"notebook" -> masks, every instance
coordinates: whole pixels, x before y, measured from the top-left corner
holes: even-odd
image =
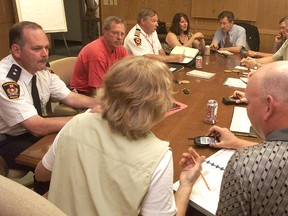
[[[239,107],[235,106],[234,108],[232,120],[230,127],[230,131],[234,133],[236,135],[249,136],[253,137],[257,137],[257,135],[252,126],[247,114],[247,111],[245,107]]]
[[[187,72],[186,75],[191,76],[202,78],[206,79],[210,79],[211,77],[215,76],[215,73],[206,72],[198,70],[194,70]]]
[[[217,152],[209,157],[203,162],[202,167],[202,172],[210,188],[214,189],[209,191],[206,185],[201,176],[198,178],[193,187],[190,197],[189,205],[195,208],[206,215],[210,216],[215,215],[217,210],[219,198],[222,179],[226,166],[228,162],[231,157],[235,152],[235,150],[227,149],[222,149]],[[176,192],[179,186],[179,180],[173,184],[173,188]]]
[[[199,50],[194,48],[182,46],[175,46],[170,53],[170,55],[178,54],[182,54],[186,57],[189,58],[193,58],[191,59],[195,58],[195,57],[199,52]]]

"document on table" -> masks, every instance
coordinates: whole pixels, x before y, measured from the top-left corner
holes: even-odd
[[[234,154],[235,150],[227,149],[222,149],[217,152],[206,159],[202,166],[202,172],[210,188],[214,189],[209,191],[204,181],[200,176],[195,183],[191,192],[189,205],[195,208],[200,211],[206,215],[211,215],[209,216],[215,215],[217,210],[219,199],[221,183],[225,168],[232,155]],[[179,180],[173,184],[173,190],[177,191],[179,184]]]
[[[247,84],[242,80],[237,78],[226,78],[228,79],[224,82],[224,86],[225,85],[232,87],[241,88],[246,88]]]
[[[230,127],[230,131],[236,134],[237,135],[249,136],[253,137],[257,137],[257,136],[254,130],[248,117],[246,108],[244,107],[239,107],[235,106],[234,108],[232,120]]]
[[[228,51],[224,50],[223,51],[217,50],[218,53],[226,55],[233,55],[233,53]]]
[[[198,70],[194,70],[187,72],[186,75],[191,76],[202,78],[206,79],[210,79],[211,77],[215,76],[215,73],[206,72]]]

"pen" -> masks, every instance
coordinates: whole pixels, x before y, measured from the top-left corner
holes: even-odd
[[[211,190],[204,176],[200,170],[200,174],[208,189],[209,190]],[[193,156],[192,154],[191,157],[194,163],[196,164],[196,161],[194,157]]]

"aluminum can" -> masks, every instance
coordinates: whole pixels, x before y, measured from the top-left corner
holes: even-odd
[[[218,104],[216,100],[208,100],[207,105],[206,111],[206,115],[205,122],[209,124],[216,124],[217,120],[217,114],[218,108]]]
[[[202,64],[203,60],[202,56],[197,56],[196,59],[196,64],[195,65],[197,69],[202,69]]]
[[[210,54],[210,47],[211,46],[207,45],[206,44],[204,54],[209,56]]]

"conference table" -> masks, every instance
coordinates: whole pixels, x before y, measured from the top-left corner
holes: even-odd
[[[212,125],[206,123],[204,120],[206,116],[206,110],[207,100],[212,99],[218,101],[218,120],[216,124],[217,126],[229,128],[231,123],[234,105],[224,105],[222,102],[222,97],[229,96],[237,89],[235,88],[222,85],[228,77],[237,78],[241,77],[239,73],[227,73],[223,70],[231,70],[240,64],[241,57],[237,54],[226,57],[218,53],[211,53],[211,56],[203,56],[203,71],[215,73],[216,75],[209,79],[198,78],[186,75],[186,72],[194,69],[189,68],[185,68],[173,74],[173,80],[187,80],[191,83],[182,84],[174,83],[173,88],[175,92],[174,96],[175,100],[188,106],[187,107],[173,114],[168,116],[158,124],[152,128],[152,132],[158,137],[163,140],[169,141],[173,153],[174,167],[174,181],[177,181],[181,170],[179,164],[180,159],[183,152],[187,152],[187,147],[192,146],[201,155],[203,155],[207,157],[220,150],[209,147],[197,147],[189,138],[207,134],[208,130]],[[20,154],[16,159],[17,163],[23,164],[28,166],[35,167],[47,151],[55,138],[56,134],[51,134],[44,137],[32,146]],[[240,137],[244,139],[259,142],[260,138],[244,137]],[[184,88],[189,89],[190,93],[185,95],[182,90]]]

